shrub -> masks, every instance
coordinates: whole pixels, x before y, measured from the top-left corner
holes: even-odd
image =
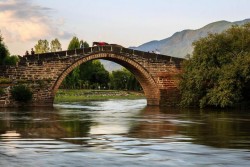
[[[13,98],[17,101],[22,102],[27,102],[31,100],[32,98],[33,93],[31,91],[27,86],[23,85],[16,85],[18,86],[14,86],[11,91],[11,94]]]
[[[2,88],[0,88],[0,96],[4,95],[5,93],[4,89]]]
[[[1,77],[0,78],[0,84],[8,84],[12,82],[9,78]]]
[[[37,80],[37,85],[38,83],[41,88],[42,88],[46,86],[46,84],[44,80]]]

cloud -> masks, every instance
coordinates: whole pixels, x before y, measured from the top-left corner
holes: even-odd
[[[50,8],[37,5],[32,2],[32,0],[0,0],[0,29],[3,36],[7,42],[15,42],[19,41],[23,42],[41,39],[53,38],[57,37],[58,38],[68,38],[73,35],[70,33],[58,28],[61,28],[63,23],[61,19],[55,19],[51,16],[55,11]]]

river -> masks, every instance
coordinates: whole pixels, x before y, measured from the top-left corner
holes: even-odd
[[[221,166],[232,167],[237,166],[241,167],[250,165],[250,111],[229,111],[182,109],[152,107],[146,106],[146,100],[142,99],[138,100],[119,100],[93,101],[77,103],[63,103],[55,104],[53,108],[22,108],[16,109],[12,108],[4,109],[0,109],[0,167],[38,167],[61,166],[112,167],[133,166],[153,167],[174,166],[178,167],[183,166],[196,166],[200,167]]]

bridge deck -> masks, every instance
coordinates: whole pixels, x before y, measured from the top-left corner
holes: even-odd
[[[61,59],[64,58],[71,56],[77,55],[82,56],[91,54],[99,52],[105,52],[125,54],[127,56],[132,58],[139,57],[143,59],[147,59],[155,61],[173,61],[178,64],[183,60],[182,58],[178,58],[165,55],[158,54],[146,52],[135,50],[130,49],[121,47],[113,46],[97,46],[93,47],[85,48],[80,49],[70,50],[56,52],[52,52],[39,54],[30,55],[26,55],[21,58],[20,62],[27,62],[25,61],[31,62],[41,60]]]

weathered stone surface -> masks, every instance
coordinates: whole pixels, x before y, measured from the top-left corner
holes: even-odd
[[[13,107],[22,105],[12,99],[10,93],[11,87],[17,84],[27,84],[33,92],[33,98],[30,103],[24,105],[33,106],[52,106],[56,92],[65,77],[76,67],[85,62],[96,59],[106,59],[117,63],[123,66],[133,73],[143,88],[147,101],[148,105],[172,106],[178,104],[179,96],[179,90],[177,89],[178,81],[178,75],[181,71],[180,66],[181,59],[168,56],[160,55],[118,47],[104,46],[102,47],[97,47],[73,50],[74,51],[66,51],[36,55],[24,56],[17,66],[0,67],[0,76],[8,79],[13,82],[6,87],[5,88],[5,98],[0,98],[0,107]]]

